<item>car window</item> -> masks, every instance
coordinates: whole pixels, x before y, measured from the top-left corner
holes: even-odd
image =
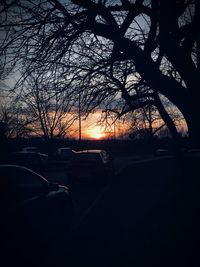
[[[39,196],[44,193],[46,189],[47,190],[48,186],[48,182],[44,179],[35,173],[28,170],[24,168],[11,167],[9,168],[0,168],[0,178],[2,186],[7,190],[13,195],[10,196],[17,199],[15,200],[24,200],[35,197]]]

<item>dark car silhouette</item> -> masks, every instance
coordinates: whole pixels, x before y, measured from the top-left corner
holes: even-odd
[[[34,152],[39,153],[39,149],[36,147],[23,147],[22,150],[22,152]]]
[[[1,244],[3,244],[3,254],[6,258],[7,266],[45,266],[54,261],[62,250],[67,245],[67,241],[71,226],[72,216],[72,201],[67,187],[61,185],[49,183],[45,178],[29,169],[24,167],[12,165],[0,165],[0,201],[1,215],[0,228]]]
[[[75,153],[68,166],[67,172],[69,176],[69,183],[73,183],[77,181],[81,182],[88,181],[96,183],[104,183],[108,182],[110,177],[111,178],[114,174],[114,167],[113,162],[107,151],[103,150],[82,150],[84,151],[79,151]]]
[[[34,152],[12,152],[14,153],[10,153],[10,154],[8,157],[7,163],[10,164],[18,165],[26,167],[31,169],[35,171],[43,171],[47,170],[48,164],[48,155],[40,153]]]
[[[77,151],[75,151],[69,147],[59,147],[54,153],[50,155],[49,161],[50,163],[49,165],[50,169],[62,170],[66,170],[67,167],[69,162],[73,156],[76,152]]]
[[[70,160],[74,154],[75,153],[77,153],[74,150],[68,147],[60,147],[62,148],[58,148],[55,153],[54,156],[56,159],[66,161]]]

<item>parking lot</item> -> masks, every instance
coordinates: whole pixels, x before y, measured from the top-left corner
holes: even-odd
[[[147,255],[147,259],[152,256],[157,260],[157,251],[160,245],[159,240],[167,244],[167,250],[163,249],[164,260],[166,260],[166,253],[171,252],[175,246],[182,250],[191,242],[191,231],[186,235],[186,229],[191,229],[191,220],[199,208],[198,204],[199,202],[199,180],[196,171],[199,170],[199,160],[196,156],[187,155],[180,160],[168,156],[160,157],[132,155],[114,157],[114,164],[117,172],[108,183],[103,185],[96,183],[76,183],[71,186],[68,182],[67,169],[67,165],[60,168],[50,165],[48,169],[41,174],[51,182],[68,186],[72,200],[73,206],[73,211],[69,214],[64,206],[64,211],[60,208],[63,204],[68,202],[62,199],[55,205],[50,205],[50,212],[51,216],[46,219],[43,230],[49,225],[53,227],[46,233],[53,233],[60,229],[63,235],[59,235],[59,241],[55,246],[58,254],[61,255],[61,262],[65,262],[67,257],[71,259],[75,266],[103,266],[106,260],[110,265],[105,266],[115,266],[119,263],[122,264],[118,266],[133,266],[125,263],[131,262],[140,262],[143,252]],[[33,219],[40,222],[43,212],[48,210],[40,205],[38,210],[41,206],[41,212],[38,216],[32,216]],[[192,236],[196,236],[196,230],[199,224],[196,224]],[[180,241],[176,237],[177,235],[182,238],[184,234],[184,242]],[[68,218],[70,218],[70,230],[67,226]],[[61,217],[57,217],[53,211],[61,215]],[[57,262],[57,255],[52,257]],[[139,251],[139,253],[133,253],[133,251]],[[98,265],[95,264],[98,258]],[[51,243],[50,248],[54,248]],[[196,202],[191,201],[195,198]],[[50,204],[54,202],[48,202]]]
[[[78,183],[72,188],[68,185],[67,167],[64,169],[58,170],[60,169],[53,170],[51,165],[51,170],[48,171],[43,173],[44,177],[48,179],[48,181],[61,184],[64,185],[69,186],[69,188],[73,203],[74,207],[74,225],[76,225],[81,220],[94,204],[98,198],[100,198],[104,191],[109,187],[109,183],[106,185],[90,184]],[[137,155],[129,155],[125,156],[118,156],[113,159],[115,168],[116,175],[118,173],[129,164],[145,159],[150,158],[150,155],[141,156]],[[112,182],[114,182],[115,177],[114,176]]]

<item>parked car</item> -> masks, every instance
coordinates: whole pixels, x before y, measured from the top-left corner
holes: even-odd
[[[47,266],[58,261],[59,254],[63,247],[66,247],[71,227],[72,215],[72,203],[68,188],[62,185],[49,183],[45,178],[29,169],[21,166],[11,165],[0,165],[0,207],[1,211],[0,230],[1,242],[3,245],[1,252],[5,257],[7,266],[30,266],[30,261],[32,266]]]
[[[107,183],[109,180],[114,174],[114,165],[112,160],[107,151],[103,150],[82,150],[84,151],[79,151],[75,153],[68,166],[67,172],[69,177],[69,184],[70,184],[77,181],[81,182],[82,181],[88,181],[98,183]]]
[[[48,165],[48,155],[40,153],[32,152],[14,152],[10,154],[8,158],[8,163],[27,167],[33,170],[38,171],[44,171],[47,169]]]
[[[54,155],[58,160],[62,160],[67,161],[71,159],[71,158],[74,154],[75,153],[77,152],[68,147],[60,147],[62,148],[58,148],[55,153]]]
[[[22,152],[32,152],[39,153],[39,149],[36,147],[24,147],[23,149],[22,147]]]
[[[50,168],[53,170],[57,169],[58,170],[66,170],[67,167],[69,162],[73,156],[73,155],[77,152],[68,147],[60,147],[62,148],[58,148],[51,156],[50,154]]]
[[[47,195],[53,192],[60,193],[65,192],[68,198],[69,196],[68,188],[66,186],[55,184],[57,183],[51,183],[41,175],[28,168],[22,166],[16,165],[11,165],[5,164],[0,166],[0,185],[2,191],[0,195],[5,194],[9,201],[14,199],[14,204],[18,205],[22,201],[26,201],[33,198],[38,197],[38,198],[42,196]]]

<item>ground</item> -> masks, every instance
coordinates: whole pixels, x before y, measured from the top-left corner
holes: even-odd
[[[112,181],[105,186],[79,184],[70,190],[74,206],[73,224],[68,242],[62,246],[63,250],[59,258],[59,266],[82,267],[106,267],[158,266],[196,266],[200,266],[199,253],[199,244],[200,238],[199,227],[200,223],[199,216],[199,203],[200,173],[199,169],[200,159],[199,155],[188,155],[178,158],[168,156],[160,157],[132,155],[121,157],[115,157],[116,174]],[[68,178],[65,170],[61,171],[52,170],[43,174],[50,181],[68,185]]]
[[[95,202],[82,220],[76,231],[73,251],[77,255],[76,262],[77,266],[200,266],[198,246],[200,240],[199,229],[199,176],[199,157],[185,157],[182,159],[177,159],[169,157],[165,157],[144,161],[138,161],[128,165],[120,171],[111,185],[106,188],[99,198]]]

